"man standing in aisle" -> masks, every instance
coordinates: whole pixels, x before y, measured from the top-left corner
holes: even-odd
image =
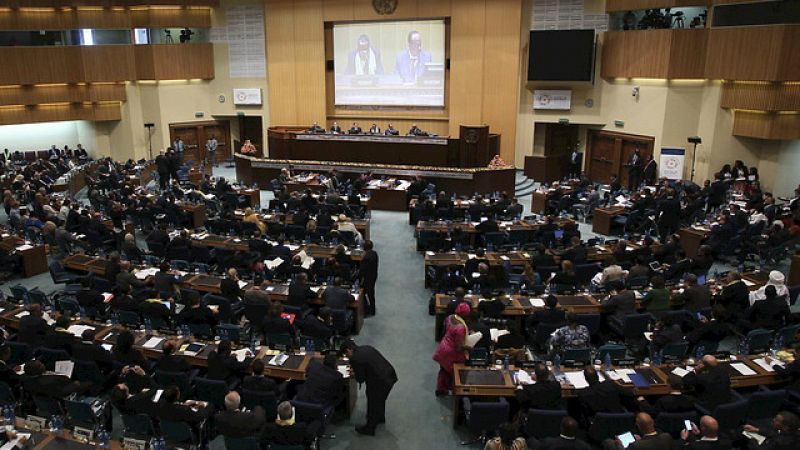
[[[164,150],[160,150],[159,155],[155,159],[156,166],[159,179],[159,185],[161,191],[165,191],[167,186],[169,182],[170,172],[170,163],[169,159],[165,154]]]
[[[391,364],[373,346],[358,346],[353,340],[347,340],[342,344],[341,354],[349,359],[352,372],[355,379],[359,384],[366,383],[367,410],[367,421],[365,425],[356,427],[356,433],[373,436],[377,425],[386,422],[385,415],[386,400],[393,386],[398,380],[395,370]]]
[[[173,148],[180,163],[182,164],[183,162],[183,158],[184,154],[185,146],[184,142],[180,136],[177,136],[173,143]]]
[[[213,134],[207,141],[205,146],[206,148],[207,161],[215,167],[217,166],[216,161],[216,153],[218,142]]]
[[[638,188],[640,184],[643,166],[644,162],[638,148],[636,148],[630,158],[627,165],[628,169],[628,190],[631,191]]]
[[[376,314],[375,293],[375,286],[377,281],[379,260],[378,254],[374,250],[374,243],[370,240],[364,241],[364,248],[365,252],[362,258],[359,269],[360,280],[365,294],[364,298],[367,302],[366,307],[366,316],[373,316]]]

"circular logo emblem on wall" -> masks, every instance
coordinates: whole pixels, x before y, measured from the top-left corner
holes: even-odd
[[[479,139],[478,133],[475,129],[471,129],[466,131],[464,138],[466,143],[469,144],[475,144],[477,143]]]
[[[386,15],[394,13],[398,5],[398,0],[373,0],[372,3],[374,9],[377,13],[382,15]]]
[[[677,169],[679,165],[679,161],[678,160],[673,158],[670,158],[666,160],[666,164],[665,164],[668,169]]]

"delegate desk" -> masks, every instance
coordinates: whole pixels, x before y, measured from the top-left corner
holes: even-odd
[[[390,178],[385,180],[371,180],[366,187],[361,190],[361,194],[367,194],[369,199],[368,204],[371,209],[395,211],[405,211],[407,208],[407,190],[410,183],[404,180],[400,180],[396,178]]]
[[[697,256],[698,250],[710,233],[710,228],[698,225],[694,225],[689,227],[684,227],[678,230],[678,234],[680,237],[681,246],[688,258],[694,258]]]
[[[476,245],[475,238],[478,233],[477,226],[479,222],[430,221],[419,220],[416,225],[417,241],[417,250],[421,250],[419,236],[421,232],[433,232],[443,234],[450,233],[456,228],[460,228],[462,232],[467,233],[470,238],[470,245],[474,247]],[[521,232],[536,233],[545,222],[534,219],[521,219],[523,220],[505,221],[497,221],[499,232]],[[552,222],[561,228],[568,223],[575,223],[570,219],[557,219]]]
[[[536,309],[543,309],[545,305],[543,299],[529,296],[517,295],[506,295],[491,301],[500,301],[506,304],[501,316],[515,320],[517,329],[522,331],[522,318],[533,313]],[[556,295],[558,302],[558,307],[574,314],[599,313],[603,309],[598,300],[590,295]],[[442,335],[447,305],[455,297],[445,294],[435,294],[435,306],[436,320],[434,332],[434,338],[438,341]],[[477,308],[480,302],[486,300],[477,295],[468,295],[464,298],[470,301],[472,309]]]
[[[603,235],[610,235],[611,233],[612,225],[615,218],[626,213],[626,208],[619,206],[611,206],[613,207],[601,208],[595,208],[592,224],[592,232]]]
[[[454,367],[454,401],[453,426],[456,427],[460,421],[462,397],[514,397],[516,386],[514,380],[517,370],[526,370],[532,377],[532,370],[518,368],[511,366],[509,371],[503,371],[501,367],[494,366],[484,367],[472,367],[457,363]],[[631,388],[635,396],[660,396],[669,394],[668,376],[676,366],[668,364],[657,366],[652,366],[641,364],[625,371],[616,366],[610,373],[597,366],[598,372],[605,377],[609,377],[617,383]],[[726,367],[731,377],[731,388],[743,388],[780,383],[786,379],[776,375],[773,370],[767,370],[758,356],[747,356],[729,360],[723,360],[718,363]],[[577,389],[570,381],[567,374],[582,371],[580,368],[565,368],[563,374],[556,377],[561,382],[563,398],[577,397]],[[643,377],[650,384],[645,387],[634,387],[627,375],[631,369]],[[693,365],[692,360],[687,361]]]
[[[45,245],[33,245],[29,244],[22,238],[12,235],[4,234],[0,242],[0,250],[7,252],[16,251],[20,258],[24,277],[29,277],[43,273],[48,271],[47,251]]]
[[[294,224],[294,218],[293,214],[290,214],[278,212],[267,213],[269,214],[256,213],[261,220],[267,223],[281,223],[285,225],[290,225]],[[349,220],[361,234],[364,240],[370,239],[370,219],[355,219],[351,218]],[[240,220],[244,218],[244,210],[236,210],[234,213],[235,218]],[[338,216],[332,216],[335,223]]]
[[[481,167],[487,165],[495,154],[499,154],[500,142],[500,135],[490,134],[487,127],[461,127],[461,138],[456,138],[437,136],[393,136],[360,134],[356,135],[321,133],[307,133],[306,129],[297,127],[269,127],[268,132],[268,142],[270,158],[315,161],[343,161],[363,163],[447,167]]]

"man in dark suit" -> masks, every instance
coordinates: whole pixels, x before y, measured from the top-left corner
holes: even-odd
[[[729,314],[735,318],[739,318],[744,311],[749,305],[749,290],[745,283],[741,279],[741,275],[733,271],[728,274],[726,279],[727,283],[719,293],[713,299],[715,304],[720,304],[725,307]]]
[[[537,442],[534,438],[529,438],[527,442],[530,448],[541,450],[590,450],[591,448],[587,443],[576,437],[578,430],[578,424],[576,420],[570,416],[566,416],[561,420],[560,435],[557,437],[549,437]]]
[[[641,412],[636,415],[636,425],[640,434],[635,436],[636,438],[635,442],[631,443],[627,448],[633,450],[672,450],[673,442],[672,436],[668,433],[660,433],[656,430],[653,418],[647,413]],[[615,448],[621,450],[624,448],[619,441],[615,439],[614,446],[606,446],[606,448]]]
[[[265,364],[262,359],[254,359],[251,366],[252,374],[244,377],[241,386],[243,390],[259,392],[263,393],[267,392],[271,392],[275,394],[276,398],[280,398],[281,394],[278,384],[271,378],[264,376]]]
[[[731,398],[730,391],[730,376],[725,367],[719,365],[717,359],[711,355],[705,355],[702,360],[697,365],[694,372],[691,372],[685,376],[683,382],[687,388],[694,388],[697,394],[698,403],[709,410],[713,410],[717,406],[729,402]]]
[[[192,370],[192,367],[188,360],[179,355],[175,355],[175,351],[177,350],[177,342],[172,339],[168,339],[162,346],[162,355],[156,363],[155,370],[158,370],[172,372],[188,372]]]
[[[72,381],[67,377],[63,375],[53,374],[45,374],[45,367],[43,363],[37,360],[33,360],[26,363],[24,367],[24,374],[22,378],[22,385],[24,390],[30,394],[41,395],[57,399],[64,399],[70,395],[76,393],[83,393],[87,391],[89,387],[88,383],[85,385],[77,381]]]
[[[355,428],[359,434],[374,435],[378,423],[385,423],[385,403],[393,386],[398,380],[394,367],[373,346],[358,346],[351,339],[342,344],[341,353],[349,358],[355,380],[359,383],[366,383],[367,409],[367,420],[365,425]]]
[[[683,305],[683,308],[692,312],[697,312],[710,307],[711,297],[710,289],[705,285],[699,285],[697,276],[694,274],[687,274],[685,282],[685,286],[682,292],[673,294],[673,303]]]
[[[77,300],[80,305],[85,308],[94,308],[101,312],[104,308],[104,297],[98,291],[91,287],[91,277],[86,277],[81,280],[82,289],[77,293]]]
[[[43,315],[40,304],[31,304],[28,308],[29,314],[28,314],[19,319],[18,341],[37,347],[42,343],[50,328],[47,323],[43,318]]]
[[[378,48],[371,46],[370,39],[365,33],[359,36],[356,49],[348,53],[348,64],[343,74],[350,75],[357,75],[361,76],[376,75],[380,75],[384,73],[382,62],[381,54]]]
[[[519,385],[515,391],[515,396],[522,411],[526,411],[530,408],[539,409],[558,409],[561,405],[561,387],[560,383],[551,378],[549,368],[543,363],[537,363],[534,369],[535,384]]]
[[[111,369],[113,358],[111,353],[95,341],[96,331],[93,329],[85,329],[82,334],[80,342],[73,343],[71,347],[71,353],[74,359],[86,361],[93,361],[98,364],[99,368],[105,372]]]
[[[338,123],[334,121],[330,129],[330,132],[333,134],[341,134],[342,130]]]
[[[588,366],[583,369],[584,376],[589,386],[578,391],[578,398],[584,412],[587,417],[592,417],[598,412],[625,412],[622,402],[622,397],[632,397],[632,391],[618,384],[609,378],[600,383],[598,374],[593,366]]]
[[[230,380],[234,377],[241,375],[248,365],[245,361],[239,362],[235,355],[231,354],[231,342],[223,339],[218,345],[216,350],[210,352],[208,359],[208,368],[207,377],[211,379],[220,380]]]
[[[662,412],[673,413],[691,412],[694,411],[695,399],[688,395],[682,393],[683,384],[682,379],[674,375],[669,375],[668,380],[670,387],[670,394],[661,397],[652,405],[646,401],[644,397],[638,397],[637,402],[641,411],[646,412],[652,415],[656,415]]]
[[[180,422],[185,422],[194,427],[198,426],[205,420],[211,417],[214,412],[214,406],[205,402],[190,400],[184,402],[180,402],[180,390],[175,386],[170,386],[163,391],[162,398],[162,402],[157,412],[158,418],[171,421]]]
[[[333,282],[333,286],[326,287],[324,291],[323,296],[326,306],[332,309],[343,310],[347,308],[349,304],[355,300],[352,294],[346,289],[342,288],[343,281],[340,277],[336,277]]]
[[[200,299],[196,297],[191,297],[185,300],[187,306],[178,316],[180,323],[188,325],[191,324],[206,324],[212,327],[216,327],[218,320],[214,313],[209,307],[202,305]]]
[[[621,290],[611,295],[600,302],[605,312],[611,315],[610,319],[615,321],[619,324],[624,323],[624,318],[628,315],[636,312],[636,300],[634,291],[626,289],[623,286]]]
[[[355,122],[354,121],[351,127],[348,131],[348,134],[362,134],[362,128]]]
[[[627,163],[628,173],[628,190],[631,191],[638,188],[641,182],[642,170],[644,162],[639,149],[637,147],[631,155]]]
[[[656,213],[658,230],[663,241],[666,237],[677,231],[680,224],[681,210],[681,206],[676,193],[672,188],[669,188],[665,198],[661,200],[658,204]]]
[[[343,376],[337,369],[337,356],[333,353],[328,353],[325,357],[322,363],[316,360],[311,362],[308,367],[306,373],[306,381],[298,387],[295,399],[300,401],[320,404],[324,406],[334,406],[343,398]]]
[[[652,186],[656,184],[658,173],[657,164],[651,154],[647,159],[643,169],[643,178],[645,185]]]
[[[690,450],[728,450],[732,448],[732,444],[730,440],[719,436],[719,425],[716,419],[710,416],[704,416],[700,418],[699,428],[693,424],[692,430],[682,430],[681,434],[682,448]]]
[[[78,342],[78,338],[67,330],[70,325],[70,320],[69,316],[60,316],[48,331],[44,338],[43,346],[53,349],[61,349],[69,353],[73,344]]]
[[[153,402],[153,399],[158,390],[153,388],[146,389],[138,393],[132,394],[128,386],[124,382],[114,386],[111,390],[110,395],[110,399],[115,408],[123,415],[131,415],[138,414],[155,415],[158,409],[160,402]]]
[[[364,248],[365,252],[362,258],[359,268],[359,276],[364,292],[364,299],[366,302],[366,315],[376,315],[375,285],[377,281],[378,274],[379,258],[374,249],[374,243],[370,240],[364,241]]]
[[[717,173],[713,182],[709,185],[708,194],[708,210],[714,210],[720,207],[724,203],[727,191],[727,186],[722,180],[722,174]]]
[[[168,158],[165,154],[163,150],[161,150],[155,160],[158,176],[159,174],[159,183],[161,191],[165,191],[169,181],[170,171],[170,162]]]
[[[214,421],[215,427],[218,433],[224,436],[238,438],[258,435],[266,423],[264,410],[261,406],[257,406],[251,411],[242,410],[240,407],[241,399],[239,394],[235,391],[231,391],[225,397],[224,401],[225,409],[217,413]]]
[[[787,323],[791,315],[787,301],[783,298],[777,296],[777,291],[774,285],[767,285],[765,289],[766,298],[762,300],[758,300],[745,311],[743,320],[739,322],[739,326],[745,330],[750,330],[759,328],[763,329],[774,330],[781,328]]]

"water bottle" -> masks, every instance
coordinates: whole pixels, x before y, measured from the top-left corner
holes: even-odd
[[[610,353],[607,352],[604,358],[604,367],[606,372],[610,371],[612,368],[612,359]]]
[[[117,312],[115,310],[111,315],[111,322],[112,326],[115,326],[119,324],[119,316]]]
[[[52,432],[56,432],[58,431],[57,426],[58,426],[57,417],[56,415],[52,415],[50,421],[50,431]]]
[[[306,351],[309,355],[310,354],[315,352],[315,347],[314,340],[312,339],[308,339],[306,342]]]
[[[696,348],[695,357],[696,361],[698,361],[702,359],[705,353],[705,351],[704,346],[700,345]]]
[[[148,334],[152,333],[153,330],[151,318],[147,317],[144,319],[145,329],[146,333]]]
[[[6,431],[13,431],[15,425],[13,415],[13,407],[10,405],[4,405],[3,410],[4,422]]]
[[[737,269],[740,274],[744,272],[744,264],[740,262],[740,263],[737,268]]]
[[[505,355],[503,361],[503,371],[508,372],[509,370],[509,365],[510,359],[509,355]]]
[[[109,438],[108,434],[101,424],[97,433],[97,441],[99,448],[105,449],[109,448]]]
[[[743,340],[739,348],[739,355],[742,356],[746,356],[749,354],[750,348],[749,339],[744,339],[746,340]]]
[[[561,359],[560,354],[556,354],[553,361],[554,373],[557,375],[561,375]]]
[[[250,343],[250,349],[254,356],[255,354],[256,356],[258,344],[258,340],[255,338],[253,338]]]
[[[772,343],[771,350],[771,357],[775,359],[777,359],[777,355],[778,351],[780,351],[782,347],[782,336],[778,335],[779,336],[776,336]]]
[[[55,430],[53,430],[57,433],[61,431],[63,425],[62,418],[60,415],[56,415],[55,418]]]
[[[653,366],[660,366],[662,362],[662,352],[659,350],[655,350],[657,351],[654,351],[652,360]]]
[[[87,317],[86,311],[84,307],[80,307],[79,310],[78,314],[78,319],[82,318],[83,317]]]

